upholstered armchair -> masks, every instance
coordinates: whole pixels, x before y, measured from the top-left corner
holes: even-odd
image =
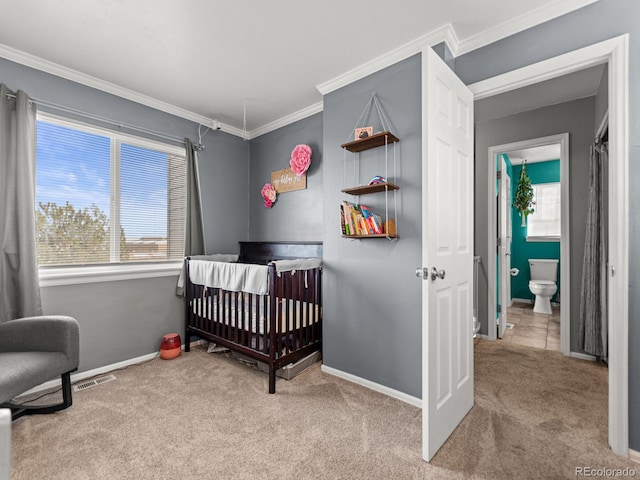
[[[79,359],[79,326],[75,319],[65,316],[39,316],[11,320],[0,324],[0,407],[10,408],[14,420],[22,415],[52,413],[69,407],[72,403],[70,373],[78,369]],[[12,399],[26,391],[61,375],[63,399],[62,403],[42,406],[27,406],[10,403]]]

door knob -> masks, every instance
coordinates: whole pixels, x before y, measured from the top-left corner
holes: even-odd
[[[436,278],[444,279],[445,277],[445,270],[437,270],[437,268],[436,267],[432,267],[431,272],[431,278],[432,280],[436,280]]]
[[[426,268],[417,268],[415,271],[416,277],[421,278],[419,279],[424,279],[428,277],[428,269]]]

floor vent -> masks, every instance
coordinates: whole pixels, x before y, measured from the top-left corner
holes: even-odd
[[[514,328],[514,324],[512,323],[506,323],[506,328],[512,329]]]
[[[108,375],[103,377],[102,377],[84,382],[77,384],[73,386],[73,391],[76,392],[85,390],[96,386],[116,379],[115,375]]]

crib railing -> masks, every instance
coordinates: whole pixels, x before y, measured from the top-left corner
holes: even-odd
[[[185,351],[189,351],[189,338],[193,334],[268,364],[269,368],[269,392],[275,392],[275,371],[318,350],[322,337],[322,267],[306,270],[277,272],[273,264],[268,265],[269,295],[259,295],[247,292],[236,292],[191,283],[189,276],[189,264],[187,258],[185,283],[186,301]]]

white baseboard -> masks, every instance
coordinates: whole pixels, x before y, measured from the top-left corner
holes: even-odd
[[[159,352],[155,352],[112,364],[81,372],[71,375],[71,383],[76,383],[85,380],[89,378],[133,365],[145,362],[159,356]],[[61,385],[61,379],[60,378],[43,383],[19,395],[22,396],[26,395],[57,387]],[[206,342],[204,340],[200,339],[190,343],[191,348]],[[184,343],[181,348],[184,350]]]
[[[71,384],[76,383],[98,375],[116,370],[132,365],[145,362],[158,356],[160,352],[155,352],[143,356],[137,357],[120,362],[77,373],[71,375]],[[61,379],[59,378],[44,383],[29,390],[19,396],[22,396],[61,386]]]
[[[598,359],[594,356],[589,354],[576,352],[570,352],[569,355],[570,357],[583,360],[595,362]]]
[[[629,459],[637,463],[640,463],[640,452],[630,449],[629,450]]]
[[[362,378],[327,366],[323,364],[321,368],[323,372],[327,373],[378,392],[399,400],[419,408],[422,408],[422,400],[418,398]]]

